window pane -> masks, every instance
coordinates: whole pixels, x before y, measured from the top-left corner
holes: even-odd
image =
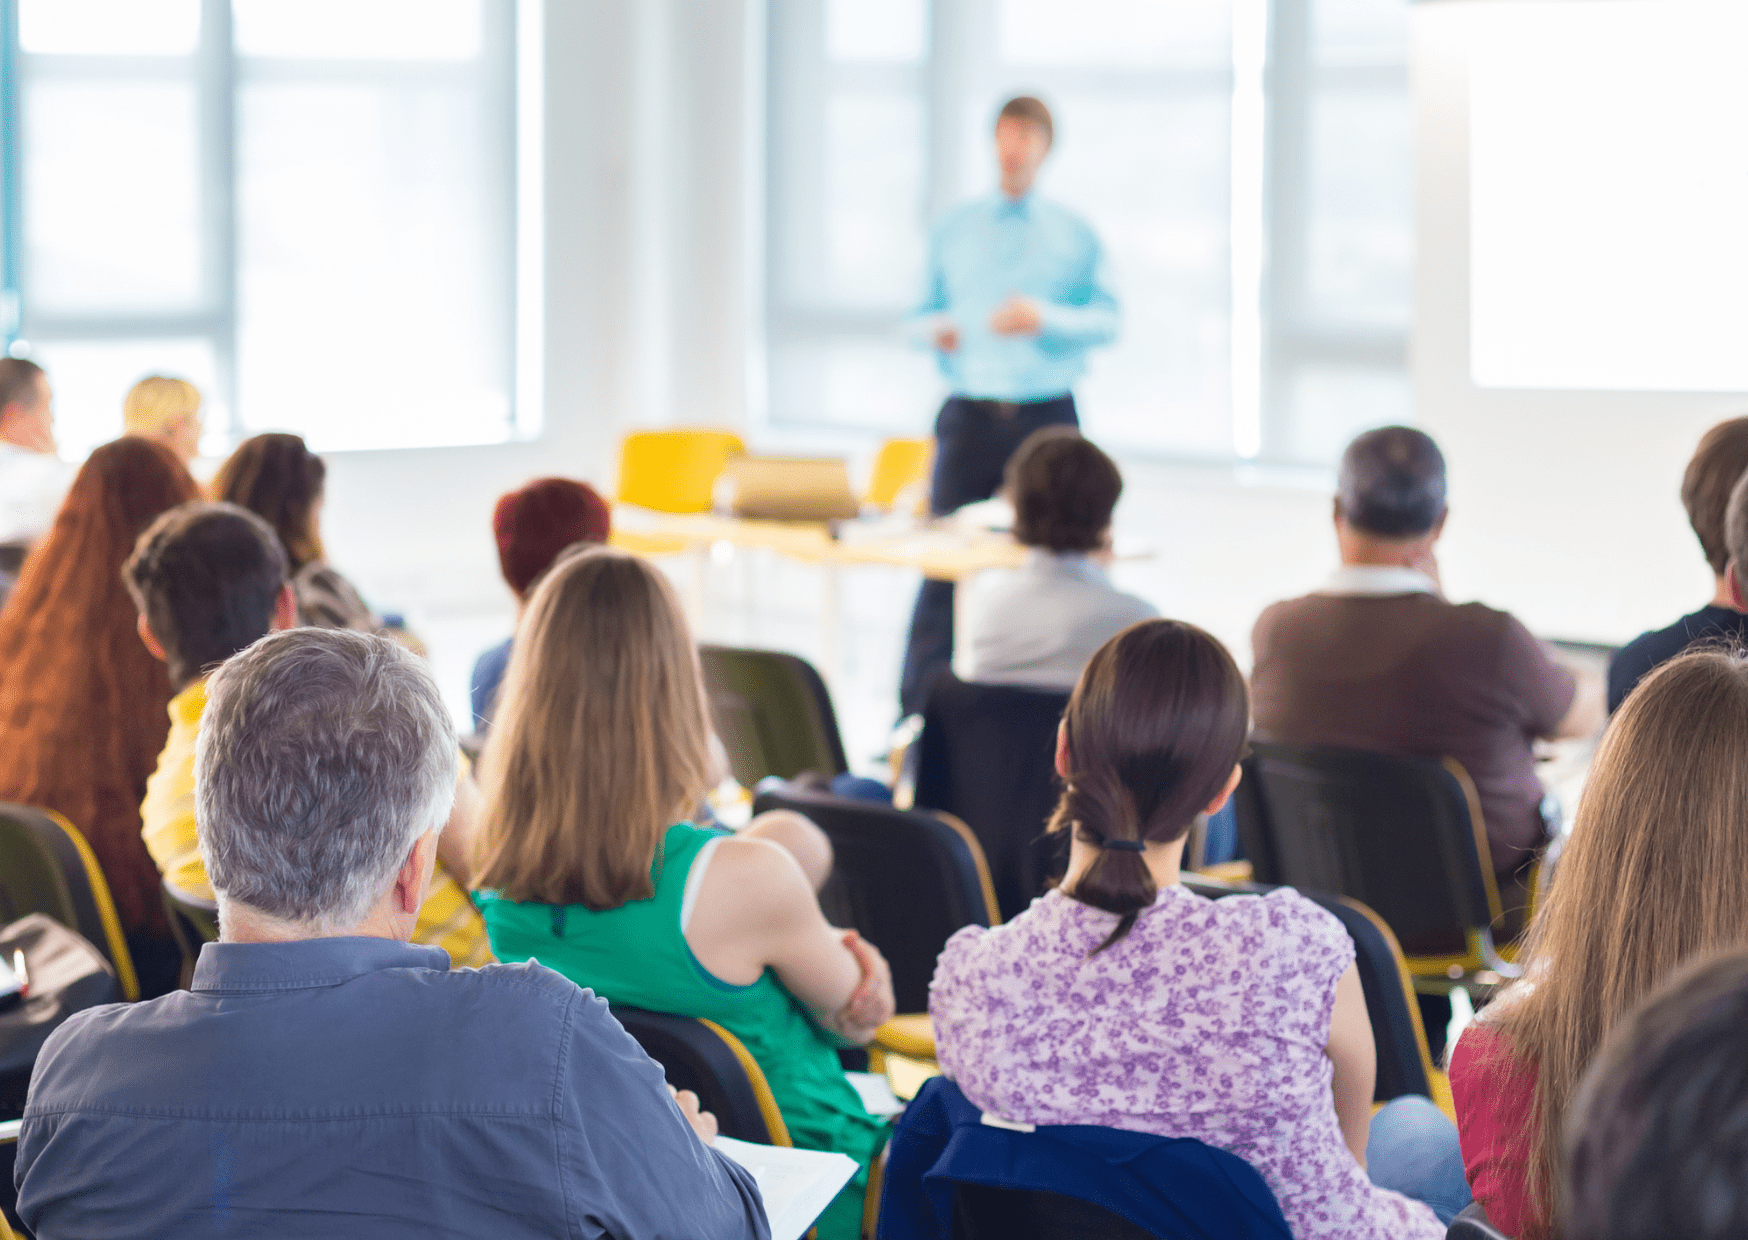
[[[1307,288],[1313,314],[1342,325],[1406,329],[1412,309],[1413,209],[1411,113],[1405,93],[1392,91],[1322,91],[1313,102]]]
[[[246,56],[298,58],[361,58],[402,60],[466,60],[478,56],[481,43],[481,12],[479,0],[295,0],[233,0],[234,35],[238,52]]]
[[[1149,69],[1186,64],[1224,64],[1228,62],[1231,24],[1230,0],[1076,0],[1071,5],[1060,0],[1001,0],[998,19],[998,55],[1004,63]]]
[[[924,0],[828,0],[826,8],[826,50],[829,60],[848,62],[913,63],[923,56],[927,43],[927,6]]]
[[[841,302],[862,305],[909,305],[919,297],[924,259],[924,241],[920,225],[923,114],[918,99],[903,95],[844,92],[833,97],[828,106],[826,141],[826,295]]]
[[[127,391],[140,379],[152,373],[186,378],[203,392],[202,417],[207,430],[202,447],[207,453],[223,452],[230,413],[217,398],[217,367],[212,342],[202,339],[112,341],[32,341],[32,358],[45,368],[53,390],[57,441],[61,457],[78,461],[92,449],[123,434],[122,404]]]
[[[1358,63],[1405,64],[1408,56],[1408,30],[1409,0],[1314,0],[1312,57],[1319,64],[1351,64]]]
[[[201,267],[197,99],[192,82],[27,81],[24,92],[26,151],[24,183],[28,305],[32,311],[54,312],[186,309],[200,302]]]
[[[841,424],[914,435],[931,426],[946,389],[929,355],[888,339],[804,338],[773,345],[769,375],[770,402],[780,421]]]
[[[490,157],[497,135],[476,91],[462,87],[248,82],[239,92],[240,293],[238,399],[249,430],[296,429],[320,448],[356,448],[496,442],[510,432],[509,265],[499,242],[507,229],[501,180]]]
[[[1378,426],[1409,423],[1413,416],[1412,390],[1407,374],[1401,371],[1330,366],[1307,366],[1294,374],[1273,455],[1287,460],[1319,463],[1337,460],[1349,441],[1361,431]]]
[[[1091,352],[1087,377],[1076,390],[1090,434],[1112,441],[1197,455],[1230,455],[1230,101],[1226,95],[1122,96],[1063,94],[1056,101],[1066,139],[1052,157],[1041,192],[1077,210],[1091,223],[1105,247],[1108,270],[1122,305],[1122,324],[1116,345]]]
[[[191,55],[197,48],[200,25],[200,0],[22,0],[18,12],[20,46],[24,52],[81,55]]]

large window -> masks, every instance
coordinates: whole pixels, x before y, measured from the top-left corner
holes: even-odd
[[[18,202],[16,290],[22,312],[12,332],[52,374],[63,453],[73,456],[120,432],[120,398],[133,381],[151,371],[187,376],[205,391],[209,451],[262,429],[295,429],[323,449],[491,443],[514,436],[514,5],[506,0],[10,0],[17,24],[7,33],[17,105],[10,192]]]
[[[1411,228],[1405,0],[900,0],[770,0],[768,323],[770,418],[777,424],[823,423],[914,433],[943,393],[930,356],[903,343],[898,325],[921,291],[927,224],[955,202],[995,186],[989,130],[1000,99],[1023,90],[1043,95],[1057,114],[1058,140],[1039,189],[1088,217],[1104,242],[1124,318],[1119,344],[1093,353],[1077,394],[1089,433],[1126,449],[1200,459],[1328,460],[1353,427],[1409,417],[1406,354]]]

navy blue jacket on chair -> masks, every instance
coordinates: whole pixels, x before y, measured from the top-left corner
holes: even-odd
[[[1175,1139],[1094,1126],[1040,1126],[1030,1133],[983,1124],[983,1116],[952,1081],[939,1077],[929,1080],[907,1108],[889,1145],[877,1240],[948,1240],[951,1234],[955,1188],[960,1183],[1051,1192],[1092,1202],[1151,1232],[1175,1240],[1290,1240],[1291,1232],[1270,1190],[1255,1169],[1235,1156],[1191,1139]]]

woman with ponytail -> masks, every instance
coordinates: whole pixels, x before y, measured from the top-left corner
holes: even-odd
[[[930,1003],[941,1067],[986,1114],[1019,1123],[1097,1125],[1199,1140],[1250,1161],[1275,1194],[1297,1240],[1441,1240],[1448,1220],[1469,1201],[1454,1129],[1425,1098],[1397,1099],[1371,1118],[1376,1055],[1350,939],[1337,919],[1290,889],[1210,901],[1183,888],[1177,873],[1194,816],[1220,810],[1238,784],[1250,721],[1245,680],[1222,644],[1194,626],[1163,619],[1136,623],[1098,649],[1074,689],[1057,741],[1056,766],[1066,786],[1049,829],[1070,835],[1070,861],[1062,884],[1001,928],[964,928],[949,941],[938,962]]]

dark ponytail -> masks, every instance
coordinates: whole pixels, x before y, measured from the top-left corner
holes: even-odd
[[[1083,903],[1120,915],[1119,923],[1094,955],[1122,939],[1158,894],[1142,852],[1146,843],[1170,842],[1185,835],[1197,814],[1219,795],[1244,752],[1249,725],[1249,698],[1242,675],[1225,647],[1199,627],[1159,618],[1131,626],[1100,648],[1086,667],[1070,699],[1065,718],[1069,764],[1065,788],[1048,828],[1053,832],[1072,830],[1099,852],[1068,894]]]

